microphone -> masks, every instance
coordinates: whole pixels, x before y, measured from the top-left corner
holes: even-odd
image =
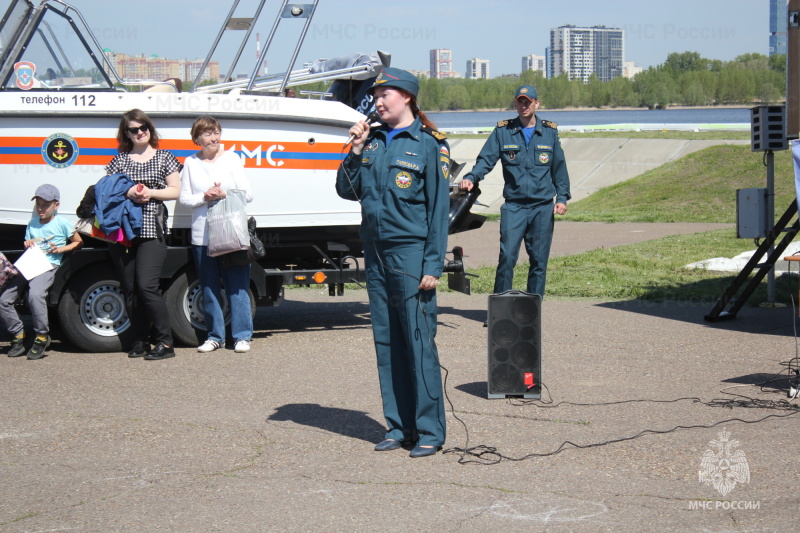
[[[373,109],[368,115],[365,120],[370,127],[375,123],[380,121],[380,115],[377,111]],[[356,137],[355,135],[351,135],[347,141],[344,145],[345,147],[349,145],[353,142]]]

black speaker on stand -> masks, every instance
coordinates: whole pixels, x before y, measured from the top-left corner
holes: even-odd
[[[488,398],[492,399],[512,397],[536,399],[541,399],[541,296],[516,290],[513,290],[489,296],[488,313]]]

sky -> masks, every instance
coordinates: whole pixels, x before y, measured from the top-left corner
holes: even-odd
[[[617,27],[625,30],[625,59],[645,68],[663,63],[671,52],[693,51],[708,59],[731,60],[744,53],[768,54],[769,0],[556,0],[548,3],[535,0],[421,0],[385,1],[320,0],[295,67],[316,59],[380,50],[392,54],[392,66],[409,70],[429,70],[429,50],[443,47],[452,50],[454,70],[464,73],[467,59],[489,59],[491,76],[520,73],[521,58],[530,54],[545,55],[550,29],[564,25]],[[156,55],[173,59],[204,59],[233,3],[220,0],[139,0],[122,4],[128,6],[121,16],[119,8],[109,9],[109,0],[70,0],[70,4],[79,9],[105,49],[132,55]],[[270,73],[286,70],[303,23],[287,19],[279,25],[267,59]],[[251,42],[246,45],[243,64],[233,73],[250,72],[256,61],[255,33],[259,31],[263,47],[282,1],[267,1]],[[243,32],[228,32],[218,48],[222,72],[226,71]],[[258,0],[241,0],[235,14],[239,17],[252,16]]]

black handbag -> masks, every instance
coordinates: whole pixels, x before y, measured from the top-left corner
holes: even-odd
[[[248,217],[248,228],[250,240],[250,249],[255,259],[260,259],[266,256],[266,252],[264,245],[257,236],[256,231],[256,220],[252,217]]]

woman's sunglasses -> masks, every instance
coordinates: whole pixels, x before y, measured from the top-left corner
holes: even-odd
[[[132,135],[136,135],[140,130],[142,133],[146,133],[150,130],[148,124],[144,123],[138,127],[130,127],[126,128],[128,132]]]

